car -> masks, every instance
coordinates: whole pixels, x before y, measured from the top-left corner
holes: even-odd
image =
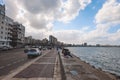
[[[42,50],[48,50],[46,48],[42,48]]]
[[[27,54],[28,58],[33,57],[39,56],[43,53],[38,49],[40,48],[28,48],[30,49],[26,49],[23,51]]]
[[[3,51],[5,51],[9,49],[9,47],[8,46],[4,46],[0,49]]]
[[[14,47],[10,46],[9,45],[8,50],[12,50],[13,48]]]
[[[13,47],[11,46],[1,46],[0,49],[1,51],[5,51],[13,49]]]

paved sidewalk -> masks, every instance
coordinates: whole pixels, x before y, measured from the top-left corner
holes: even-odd
[[[30,62],[21,67],[12,73],[7,76],[3,79],[1,80],[61,80],[61,77],[59,71],[61,69],[57,69],[61,67],[59,67],[58,55],[56,50],[54,49],[53,49],[48,52],[42,54],[42,56],[38,57]]]

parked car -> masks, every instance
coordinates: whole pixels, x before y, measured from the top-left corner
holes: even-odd
[[[42,50],[47,50],[47,48],[42,48]]]
[[[0,49],[4,51],[5,51],[9,49],[9,47],[5,46],[4,46]]]
[[[11,46],[8,47],[9,51],[10,50],[14,48]]]
[[[2,47],[0,47],[0,51],[2,51]]]
[[[1,46],[0,49],[2,51],[10,50],[14,48],[11,46]]]
[[[23,51],[27,54],[28,58],[41,55],[43,53],[38,49],[40,48],[28,48],[30,49],[26,49]]]

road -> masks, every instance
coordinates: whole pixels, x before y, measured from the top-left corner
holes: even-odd
[[[32,59],[28,59],[26,54],[24,53],[24,49],[13,49],[15,50],[1,51],[0,54],[0,76],[4,76],[8,74],[15,69],[27,62],[31,60]]]
[[[23,49],[19,49],[17,50],[13,50],[8,52],[8,53],[6,52],[1,54],[0,57],[1,64],[0,65],[0,74],[1,80],[18,80],[22,79],[26,80],[36,78],[36,80],[39,79],[41,80],[42,79],[50,80],[54,79],[56,80],[57,72],[58,71],[57,68],[57,53],[56,49],[46,50],[42,51],[42,55],[36,58],[28,59],[26,54],[23,51]],[[26,63],[25,64],[25,65],[22,64]]]

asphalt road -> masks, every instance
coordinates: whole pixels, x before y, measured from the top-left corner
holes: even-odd
[[[32,59],[28,59],[26,54],[24,53],[24,49],[13,49],[15,50],[1,51],[0,54],[0,76],[4,76],[8,74],[12,71],[20,66],[21,66],[25,63],[31,60]]]

